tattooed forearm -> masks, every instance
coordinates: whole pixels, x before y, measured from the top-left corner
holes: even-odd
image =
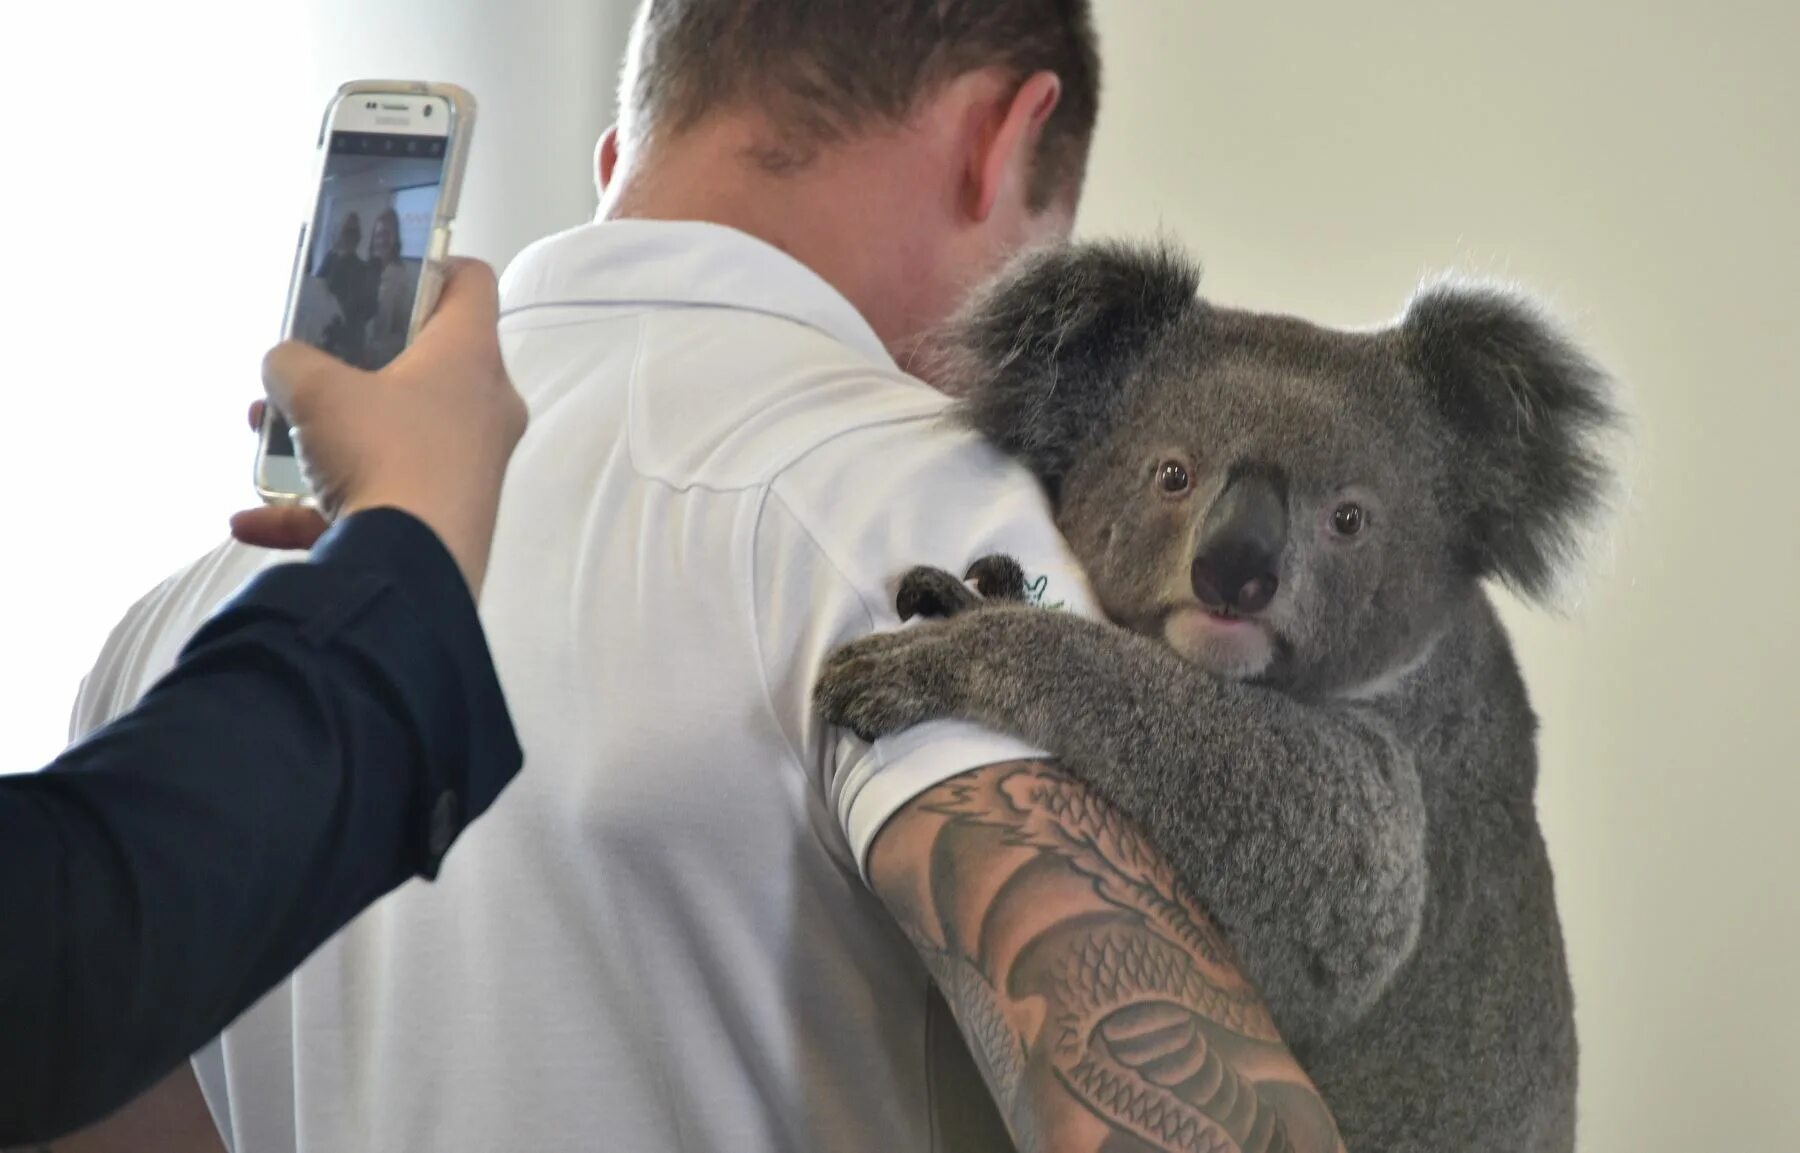
[[[921,797],[880,835],[871,864],[872,877],[949,1001],[1020,1149],[1178,1150],[1184,1153],[1269,1153],[1341,1149],[1329,1112],[1282,1043],[1257,992],[1242,978],[1225,940],[1178,887],[1168,866],[1127,821],[1049,764],[1021,763],[988,767],[957,779]]]

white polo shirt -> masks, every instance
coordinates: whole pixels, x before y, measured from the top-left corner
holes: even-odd
[[[436,885],[411,884],[357,920],[195,1060],[208,1101],[233,1150],[687,1153],[922,1152],[955,1144],[934,1111],[924,968],[858,873],[880,825],[919,792],[966,770],[1035,751],[965,726],[936,723],[869,748],[822,724],[810,709],[810,686],[835,645],[895,625],[893,584],[906,567],[927,562],[958,572],[991,552],[1017,555],[1047,599],[1090,612],[1090,596],[1030,475],[944,418],[945,398],[900,371],[861,316],[824,281],[776,249],[729,229],[693,223],[607,222],[548,239],[522,254],[503,280],[504,353],[533,417],[508,477],[482,611],[527,759],[524,774],[458,845]],[[114,633],[77,706],[77,729],[91,729],[135,702],[211,610],[271,557],[228,544],[153,591]]]

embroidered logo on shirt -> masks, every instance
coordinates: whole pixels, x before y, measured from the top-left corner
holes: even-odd
[[[1050,603],[1045,602],[1048,586],[1048,574],[1043,574],[1034,580],[1027,583],[1025,587],[1026,598],[1033,605],[1037,607],[1054,610],[1064,609],[1066,602],[1061,600]]]

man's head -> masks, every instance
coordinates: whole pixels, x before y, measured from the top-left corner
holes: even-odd
[[[1078,201],[1098,107],[1100,67],[1088,0],[644,0],[620,92],[621,124],[603,140],[599,165],[605,210],[614,215],[695,216],[745,228],[794,252],[846,292],[891,343],[943,320],[966,292],[1021,246],[1066,236]],[[858,260],[842,250],[856,240]]]

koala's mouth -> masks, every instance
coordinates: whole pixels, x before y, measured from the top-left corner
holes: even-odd
[[[1277,653],[1277,643],[1270,627],[1261,620],[1227,610],[1217,611],[1194,603],[1175,606],[1164,615],[1161,631],[1164,641],[1181,656],[1218,675],[1238,679],[1252,679],[1267,672]]]

